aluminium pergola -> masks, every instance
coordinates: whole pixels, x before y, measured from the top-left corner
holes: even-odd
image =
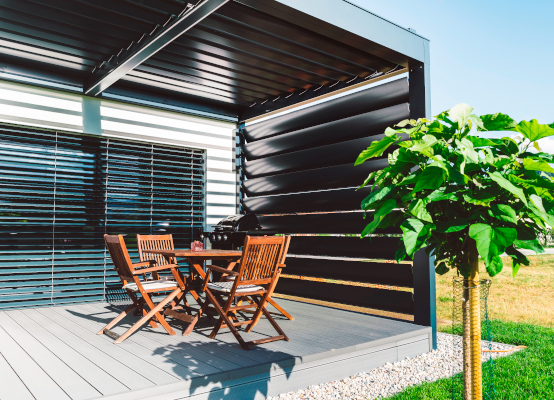
[[[430,111],[429,41],[410,30],[400,27],[349,2],[340,0],[202,0],[194,4],[176,0],[1,0],[0,5],[0,79],[31,79],[35,84],[81,93],[86,96],[110,98],[162,108],[180,109],[186,112],[234,120],[243,127],[263,115],[372,83],[387,77],[409,72],[408,102],[410,119],[428,116]],[[414,264],[413,284],[415,296],[413,305],[416,323],[434,327],[434,271],[427,261],[418,267]],[[99,121],[85,121],[85,131],[98,129]],[[246,160],[239,154],[239,167]]]

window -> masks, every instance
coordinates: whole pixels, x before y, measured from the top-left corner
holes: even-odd
[[[103,242],[103,234],[125,234],[132,259],[139,261],[136,249],[136,234],[173,233],[176,248],[188,248],[192,240],[197,238],[204,225],[204,193],[205,155],[203,150],[85,135],[0,126],[0,308],[31,306],[72,302],[105,300],[119,293],[121,286]]]

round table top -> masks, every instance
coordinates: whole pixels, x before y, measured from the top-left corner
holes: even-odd
[[[166,256],[176,257],[195,258],[213,259],[214,258],[240,258],[242,255],[242,251],[233,250],[210,249],[199,251],[193,251],[189,249],[175,249],[173,250],[143,250],[144,253],[159,254]]]

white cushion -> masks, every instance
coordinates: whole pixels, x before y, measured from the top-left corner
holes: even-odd
[[[212,290],[228,293],[230,293],[235,282],[229,281],[227,282],[211,282],[206,286]],[[260,286],[254,285],[239,285],[237,289],[236,293],[250,292],[255,291],[264,290],[264,288]]]
[[[179,285],[174,281],[163,279],[158,280],[146,281],[141,282],[144,290],[169,289],[175,288]],[[124,289],[128,289],[134,292],[138,292],[139,291],[136,283],[129,283],[123,286]]]

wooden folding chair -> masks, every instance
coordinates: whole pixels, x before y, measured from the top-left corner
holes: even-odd
[[[255,345],[278,340],[290,340],[265,308],[276,286],[281,270],[285,265],[280,262],[284,257],[286,250],[287,237],[282,236],[266,237],[254,237],[246,236],[244,247],[238,272],[207,264],[208,271],[203,288],[206,294],[207,301],[214,307],[220,317],[212,331],[209,337],[213,339],[221,328],[229,328],[243,349],[249,349],[249,345]],[[260,318],[262,314],[267,318],[273,327],[279,334],[276,336],[245,342],[237,330],[236,326],[248,325],[246,332],[250,331]],[[236,277],[233,281],[209,282],[209,277],[212,270],[227,273]],[[251,319],[239,322],[236,317],[236,311],[244,310],[255,309]],[[235,297],[243,298],[248,297],[253,303],[233,306],[233,301]],[[223,296],[227,296],[227,300],[223,300]]]
[[[157,266],[170,265],[178,265],[174,257],[167,258],[160,254],[156,254],[148,253],[148,250],[174,250],[174,244],[172,234],[162,235],[143,235],[137,234],[137,244],[140,262],[154,261]],[[184,308],[189,314],[193,314],[186,299],[186,294],[190,292],[198,302],[199,295],[189,286],[193,283],[189,281],[190,275],[185,275],[181,274],[180,270],[176,270],[180,273],[181,278],[185,284],[185,290],[175,298],[168,308],[165,308],[164,315],[173,317],[184,321],[189,322],[190,318],[184,316],[180,313],[175,311]],[[154,271],[151,276],[155,279],[160,279],[160,274]],[[184,307],[178,305],[181,300]]]
[[[98,334],[106,334],[115,339],[115,343],[121,343],[134,332],[148,321],[154,328],[158,326],[152,321],[153,317],[163,326],[170,335],[176,335],[160,312],[164,307],[185,291],[185,285],[177,269],[177,265],[152,266],[157,262],[152,260],[132,264],[122,235],[103,235],[115,268],[123,284],[123,287],[127,292],[133,303],[124,311],[98,332]],[[143,317],[122,335],[109,330],[136,308],[142,311]],[[154,273],[162,269],[171,270],[174,280],[170,280],[166,278],[153,280],[142,280],[138,277],[150,272]],[[171,292],[161,302],[155,304],[150,296],[162,292]],[[146,313],[145,306],[151,310]],[[141,297],[137,298],[138,293]]]
[[[274,299],[270,297],[268,301],[272,306],[278,310],[278,312],[269,312],[270,314],[275,315],[281,315],[285,317],[290,320],[294,320],[294,317],[281,307]],[[285,246],[285,250],[279,264],[286,264],[286,258],[291,238],[291,236],[286,236]],[[224,274],[221,279],[222,280],[233,281],[236,277],[232,275],[226,275]],[[242,301],[245,300],[251,303],[253,302],[247,298],[242,298],[238,300],[237,305],[241,305]]]

